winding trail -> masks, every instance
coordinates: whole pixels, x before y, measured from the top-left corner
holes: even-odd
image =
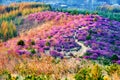
[[[76,43],[81,46],[81,47],[80,51],[76,52],[76,54],[79,58],[79,56],[83,56],[87,51],[88,50],[91,48],[85,46],[82,42],[80,42],[77,40],[75,40]]]
[[[75,38],[76,34],[76,31],[74,37],[76,43],[80,46],[81,46],[81,47],[80,51],[79,51],[75,53],[79,58],[79,56],[83,56],[87,51],[88,50],[91,48],[89,46],[87,47],[84,45],[85,44],[79,41]],[[89,27],[81,27],[83,28],[79,28],[79,30],[87,29]]]

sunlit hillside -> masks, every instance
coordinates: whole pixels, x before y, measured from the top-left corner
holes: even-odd
[[[3,5],[0,5],[0,80],[120,80],[120,10],[119,1],[103,0],[88,0],[82,1],[82,0],[78,3],[72,0],[69,2],[64,0],[58,1],[59,0],[51,1],[29,1],[25,2],[20,0],[18,1],[11,0],[4,2],[5,1],[0,2]],[[51,4],[52,1],[55,4]],[[83,6],[88,5],[85,7]]]

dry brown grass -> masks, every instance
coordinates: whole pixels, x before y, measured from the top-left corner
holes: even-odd
[[[76,68],[78,64],[77,61],[74,60],[76,59],[70,60],[65,59],[61,60],[57,63],[53,62],[56,60],[50,56],[49,56],[42,54],[41,58],[39,58],[35,56],[32,57],[24,55],[20,56],[0,54],[0,73],[4,72],[4,70],[6,70],[10,72],[12,74],[19,74],[24,76],[29,74],[33,75],[31,74],[39,75],[43,74],[48,75],[52,75],[50,76],[54,75],[54,78],[57,79],[58,79],[66,75],[67,76],[69,74],[74,74],[75,71],[76,73]]]

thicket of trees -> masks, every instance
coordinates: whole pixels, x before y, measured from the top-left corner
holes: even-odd
[[[16,4],[12,3],[14,4],[10,4],[10,6],[0,6],[0,40],[6,41],[7,40],[11,38],[16,36],[17,35],[16,26],[20,24],[20,20],[19,22],[14,20],[17,19],[17,17],[22,16],[24,16],[32,13],[39,12],[46,10],[50,10],[51,9],[50,5],[43,4],[39,3],[22,3]],[[14,22],[14,23],[12,22],[13,20]],[[15,22],[15,26],[14,24]]]
[[[4,40],[8,40],[10,38],[17,36],[16,26],[14,25],[12,21],[11,22],[3,21],[1,25],[0,26],[0,39],[6,41]]]

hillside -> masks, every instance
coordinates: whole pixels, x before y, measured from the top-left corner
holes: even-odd
[[[18,8],[12,8],[16,6],[10,7],[10,12],[6,12],[6,7],[1,8],[1,12],[0,17],[1,21],[0,32],[0,40],[1,38],[0,47],[0,79],[3,80],[59,80],[120,80],[120,26],[120,22],[118,21],[103,17],[97,14],[87,14],[89,13],[83,14],[76,14],[69,12],[52,11],[49,5],[32,3],[28,4],[18,4]],[[20,20],[19,24],[17,22]],[[4,15],[7,14],[7,16]]]

